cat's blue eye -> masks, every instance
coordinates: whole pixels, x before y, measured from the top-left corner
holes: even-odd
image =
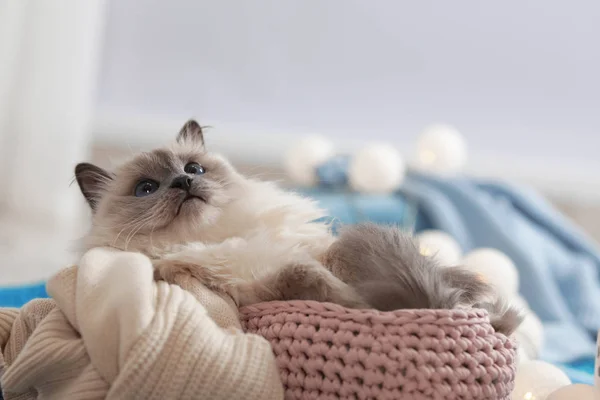
[[[149,195],[157,191],[159,187],[159,183],[155,181],[147,179],[139,181],[135,188],[135,196],[138,197],[144,197]]]
[[[189,162],[191,163],[186,164],[184,168],[184,171],[189,174],[201,175],[205,173],[206,172],[204,167],[199,164],[194,162]]]

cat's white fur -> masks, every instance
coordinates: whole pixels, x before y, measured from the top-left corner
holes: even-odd
[[[232,274],[235,280],[250,281],[266,276],[291,263],[304,261],[308,258],[317,259],[324,253],[334,240],[328,224],[315,221],[325,216],[324,211],[316,206],[315,202],[296,194],[284,191],[272,183],[243,178],[244,182],[239,187],[238,197],[219,210],[218,216],[206,231],[200,229],[196,241],[165,248],[159,258],[170,261],[174,260],[197,265],[223,275]]]

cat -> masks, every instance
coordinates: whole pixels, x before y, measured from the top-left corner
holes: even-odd
[[[153,260],[156,278],[172,282],[178,274],[191,274],[211,289],[229,294],[239,306],[274,300],[311,300],[336,303],[349,308],[374,308],[384,311],[403,308],[454,308],[478,306],[489,309],[492,323],[500,332],[510,334],[521,321],[519,311],[507,305],[491,288],[470,272],[458,267],[442,268],[431,258],[421,254],[415,241],[396,228],[367,224],[345,227],[337,238],[332,234],[329,224],[319,221],[325,214],[314,201],[281,189],[274,184],[242,176],[224,157],[206,150],[203,129],[194,119],[183,125],[173,145],[137,155],[111,173],[90,163],[79,163],[75,169],[76,180],[92,211],[92,228],[83,240],[83,250],[103,246],[144,253]]]

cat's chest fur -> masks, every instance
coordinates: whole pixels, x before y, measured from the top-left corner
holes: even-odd
[[[244,196],[237,199],[224,208],[218,220],[208,229],[199,231],[197,236],[188,242],[165,248],[161,257],[169,258],[171,254],[177,253],[178,259],[182,257],[203,268],[228,271],[236,278],[246,281],[259,279],[288,265],[310,259],[318,259],[328,248],[334,240],[328,225],[317,220],[325,215],[323,211],[317,207],[313,201],[282,190],[270,184],[262,182],[251,182],[244,192]]]

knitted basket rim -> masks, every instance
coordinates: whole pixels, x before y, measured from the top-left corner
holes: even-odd
[[[242,308],[239,312],[246,332],[262,335],[271,344],[286,392],[286,400],[300,400],[310,398],[337,399],[367,398],[396,400],[402,398],[421,399],[510,400],[516,369],[516,344],[513,339],[495,331],[490,323],[487,311],[480,309],[407,309],[385,312],[370,309],[366,310],[349,309],[336,304],[297,300],[260,303]]]
[[[373,324],[387,324],[410,323],[414,324],[454,326],[469,325],[489,324],[489,316],[487,311],[483,309],[403,309],[392,311],[380,311],[373,309],[349,309],[337,304],[305,300],[295,300],[291,301],[280,301],[264,302],[240,308],[240,317],[245,321],[253,318],[283,313],[301,313],[307,315],[316,315],[335,318],[345,321]]]

